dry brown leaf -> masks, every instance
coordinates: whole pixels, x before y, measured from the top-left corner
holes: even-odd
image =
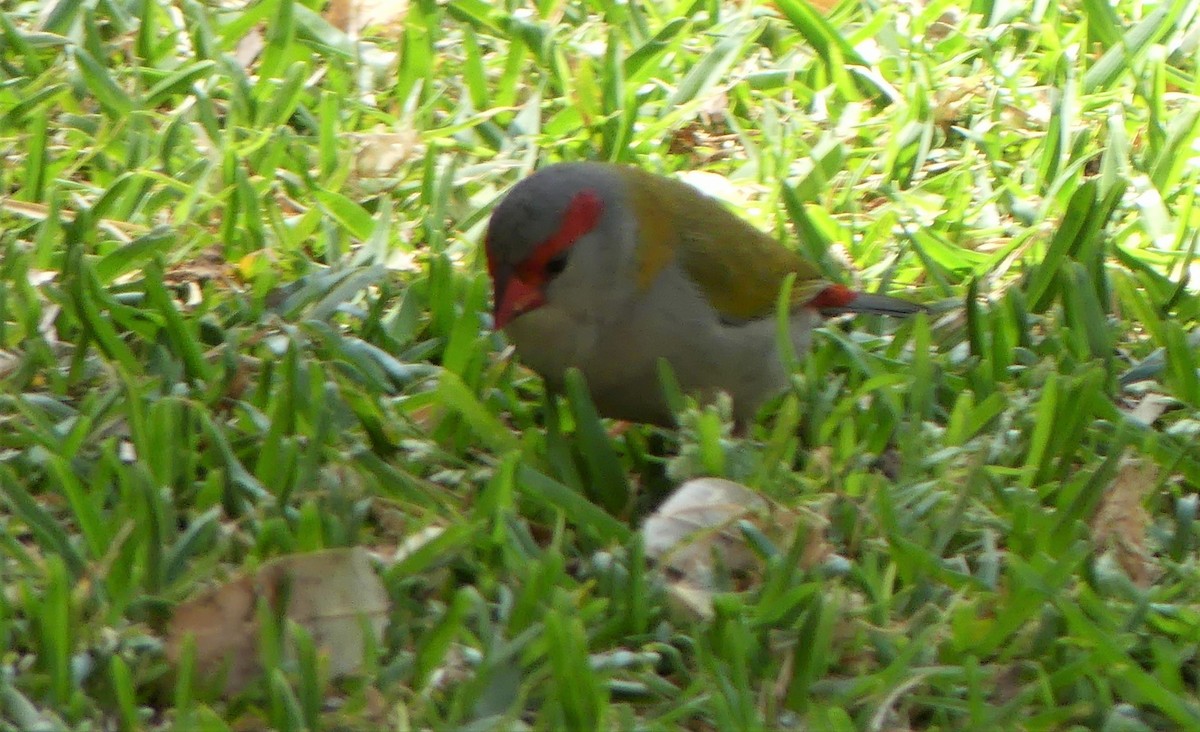
[[[198,252],[192,259],[175,264],[164,272],[163,283],[169,287],[176,288],[214,282],[231,289],[236,288],[237,269],[226,260],[224,252],[220,245],[212,245]]]
[[[326,20],[332,25],[347,33],[356,34],[370,27],[379,30],[383,36],[399,37],[402,32],[409,5],[408,0],[331,0],[324,13]]]
[[[983,83],[977,78],[956,78],[948,80],[935,93],[931,111],[935,122],[945,128],[958,123],[965,117],[969,105],[979,99],[986,91]]]
[[[697,621],[708,621],[713,619],[714,615],[712,603],[712,590],[698,587],[685,580],[666,582],[667,601],[673,617],[678,618],[684,618]]]
[[[206,676],[223,672],[225,676],[225,694],[233,694],[246,685],[259,672],[259,659],[257,651],[256,593],[254,579],[247,577],[241,577],[180,605],[174,612],[168,629],[166,650],[169,661],[174,664],[180,660],[185,637],[194,637],[197,651],[197,671]]]
[[[401,128],[391,132],[379,125],[373,132],[354,134],[355,150],[354,160],[355,172],[358,177],[370,179],[389,176],[395,174],[403,164],[415,159],[421,154],[422,148],[420,135],[416,130],[409,128]]]
[[[756,557],[746,545],[735,524],[742,519],[765,519],[770,511],[770,504],[758,494],[735,482],[719,478],[700,478],[683,483],[643,524],[642,531],[646,555],[677,576],[691,580],[697,587],[712,589],[713,571],[713,552],[718,551],[729,572],[745,571],[757,565]]]
[[[382,632],[389,607],[386,591],[372,569],[367,551],[357,547],[286,556],[268,562],[253,576],[242,576],[194,597],[177,607],[168,626],[166,646],[168,660],[178,663],[186,637],[195,637],[197,673],[206,678],[225,672],[224,694],[233,696],[260,673],[258,606],[260,599],[274,606],[286,599],[285,617],[306,629],[320,653],[327,656],[330,676],[337,678],[357,670],[362,664],[364,648],[360,618],[366,618],[376,637]]]
[[[1146,534],[1152,520],[1144,506],[1144,499],[1156,486],[1156,467],[1141,460],[1125,458],[1120,465],[1117,475],[1107,489],[1091,521],[1092,541],[1099,554],[1111,549],[1117,562],[1136,585],[1144,588],[1151,584],[1156,573],[1152,557],[1146,546]]]
[[[257,27],[249,30],[238,42],[234,50],[233,57],[240,67],[248,70],[266,46],[265,36],[262,27]]]
[[[769,538],[781,545],[791,541],[800,516],[795,512],[774,506],[761,496],[743,485],[725,479],[709,477],[691,480],[680,486],[643,524],[642,533],[646,556],[655,561],[668,578],[668,596],[674,609],[689,617],[703,619],[711,614],[711,594],[716,588],[716,557],[724,569],[733,575],[750,575],[759,565],[759,558],[747,545],[738,523],[746,520]],[[813,526],[808,534],[800,564],[806,568],[812,567],[829,553],[819,526]]]

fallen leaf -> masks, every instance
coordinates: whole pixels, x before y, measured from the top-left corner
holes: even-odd
[[[176,288],[215,282],[229,289],[237,289],[236,281],[237,269],[227,261],[221,245],[212,245],[198,252],[190,259],[173,265],[163,273],[163,283],[169,287]]]
[[[957,78],[948,81],[935,93],[931,108],[931,113],[935,122],[946,129],[962,120],[971,104],[978,101],[986,92],[985,85],[977,77]]]
[[[643,523],[642,532],[646,555],[676,575],[692,580],[698,587],[712,588],[713,550],[719,551],[725,566],[732,572],[745,571],[757,563],[756,557],[745,544],[742,534],[735,525],[739,520],[766,516],[771,508],[768,502],[758,494],[735,482],[719,478],[699,478],[683,484]]]
[[[689,617],[703,619],[711,615],[711,595],[717,588],[717,562],[732,575],[751,575],[760,565],[759,557],[747,544],[739,523],[748,522],[778,545],[787,545],[794,537],[800,514],[773,505],[751,489],[730,480],[708,477],[685,482],[643,523],[642,533],[646,556],[655,562],[667,578],[668,596],[674,608]],[[814,566],[828,554],[822,531],[816,525],[809,531],[800,563],[805,569]]]
[[[379,29],[384,36],[399,37],[402,33],[409,5],[408,0],[331,0],[324,13],[325,18],[330,24],[347,33],[357,34],[370,27]]]
[[[1167,395],[1151,392],[1142,396],[1132,408],[1123,408],[1119,410],[1130,419],[1147,426],[1153,425],[1167,410],[1179,402]]]
[[[1152,556],[1146,546],[1146,533],[1152,521],[1144,505],[1144,499],[1156,486],[1156,470],[1154,465],[1126,457],[1122,462],[1117,475],[1107,489],[1091,521],[1092,541],[1098,553],[1112,551],[1117,562],[1136,585],[1145,588],[1151,584],[1156,573]]]
[[[422,152],[421,138],[415,129],[407,128],[400,128],[395,131],[389,131],[382,127],[377,127],[374,131],[354,135],[355,148],[354,163],[356,176],[369,179],[389,176],[395,174],[403,164],[416,159]]]
[[[714,615],[712,604],[712,591],[697,587],[685,580],[680,581],[668,582],[666,586],[668,603],[674,616],[688,618],[700,621],[707,621],[712,619]]]
[[[186,637],[195,638],[197,674],[210,678],[224,672],[224,694],[235,695],[260,673],[258,603],[263,600],[279,611],[278,605],[286,599],[283,616],[306,629],[319,652],[327,657],[329,674],[335,678],[352,673],[362,666],[364,650],[363,617],[377,639],[382,632],[389,607],[386,592],[371,566],[368,553],[359,547],[285,556],[264,564],[255,575],[239,577],[186,601],[176,608],[168,627],[166,644],[168,660],[178,663]]]
[[[233,53],[233,57],[242,69],[249,69],[266,46],[266,39],[262,27],[256,27],[247,31],[247,33],[239,39]]]

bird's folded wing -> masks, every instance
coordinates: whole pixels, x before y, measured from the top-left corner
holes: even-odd
[[[797,274],[791,292],[791,301],[796,307],[808,303],[828,285],[810,263],[730,211],[721,204],[682,182],[657,177],[636,169],[628,169],[626,175],[647,177],[630,188],[640,192],[639,197],[631,202],[640,222],[638,258],[639,287],[649,287],[665,266],[676,260],[723,317],[735,320],[747,320],[772,316],[780,290],[789,272]]]

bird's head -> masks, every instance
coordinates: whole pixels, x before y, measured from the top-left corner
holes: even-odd
[[[515,319],[549,304],[559,304],[578,310],[578,317],[593,319],[601,315],[590,311],[603,307],[606,298],[613,296],[614,283],[622,274],[619,269],[629,258],[634,224],[620,215],[626,208],[622,179],[607,165],[585,163],[554,165],[520,181],[495,208],[486,233],[485,246],[489,273],[494,287],[494,325],[501,330]]]

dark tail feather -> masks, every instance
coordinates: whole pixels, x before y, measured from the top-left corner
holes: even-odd
[[[928,310],[925,306],[897,298],[884,295],[864,293],[859,293],[852,300],[840,305],[819,308],[820,313],[826,316],[850,313],[867,313],[894,316],[905,316]]]

